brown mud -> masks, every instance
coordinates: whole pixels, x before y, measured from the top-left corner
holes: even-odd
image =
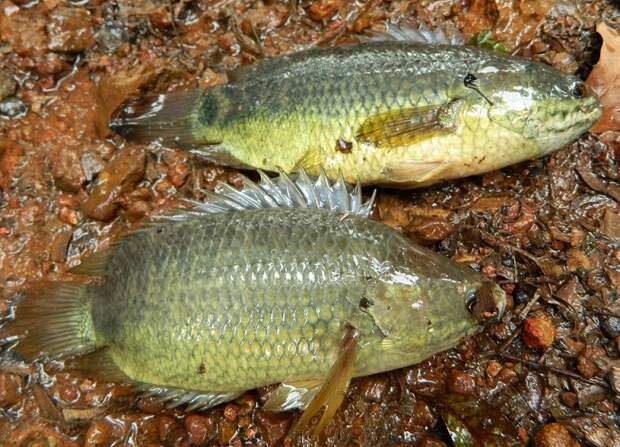
[[[597,22],[620,23],[618,6],[611,0],[527,0],[349,1],[137,0],[0,0],[0,311],[7,310],[9,297],[35,281],[67,279],[67,270],[152,215],[176,206],[183,197],[199,198],[219,180],[240,185],[236,170],[205,164],[178,150],[148,150],[107,133],[105,122],[127,97],[226,82],[229,69],[311,46],[345,43],[356,33],[382,28],[385,19],[404,24],[423,23],[462,33],[467,40],[487,30],[508,52],[545,62],[585,78],[598,60],[601,44]],[[509,310],[502,321],[481,335],[413,367],[353,381],[342,407],[319,443],[340,446],[453,446],[450,435],[471,441],[453,445],[620,446],[619,418],[620,394],[620,132],[609,131],[599,136],[588,135],[548,157],[487,174],[418,191],[400,192],[380,191],[374,217],[402,230],[411,237],[499,282],[510,296]],[[157,402],[135,396],[128,387],[95,381],[52,364],[45,368],[14,364],[0,370],[0,446],[87,446],[294,445],[284,437],[300,413],[270,414],[260,409],[271,388],[250,391],[237,400],[202,413],[167,410]],[[311,439],[301,438],[301,445],[312,445]]]

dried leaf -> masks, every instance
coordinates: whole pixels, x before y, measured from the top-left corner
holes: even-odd
[[[601,228],[601,232],[605,234],[611,238],[615,240],[620,240],[620,215],[619,213],[609,209],[607,209],[604,216],[603,222]]]
[[[597,32],[603,37],[603,46],[601,50],[600,60],[594,68],[586,82],[595,92],[598,96],[603,107],[603,115],[599,121],[595,124],[591,131],[596,133],[600,133],[612,130],[620,130],[620,64],[618,64],[618,51],[620,51],[620,33],[613,28],[604,23],[597,24]]]
[[[161,68],[157,68],[149,64],[141,65],[136,68],[121,72],[112,74],[101,80],[97,88],[97,109],[95,123],[98,136],[105,139],[109,132],[108,123],[115,110],[142,86],[152,80],[161,72]]]

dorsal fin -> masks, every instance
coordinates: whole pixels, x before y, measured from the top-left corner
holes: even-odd
[[[456,33],[448,36],[444,30],[440,28],[433,30],[423,23],[417,27],[405,26],[401,27],[386,21],[385,27],[385,31],[381,32],[372,32],[359,38],[363,41],[395,41],[412,42],[434,44],[462,45],[465,43],[462,37]]]
[[[172,213],[153,217],[157,221],[181,221],[207,214],[251,209],[274,208],[304,208],[327,209],[334,212],[354,214],[364,217],[368,217],[373,207],[376,191],[368,201],[363,202],[361,187],[359,183],[354,186],[346,184],[341,173],[335,182],[330,182],[323,170],[317,179],[311,180],[304,170],[300,170],[296,175],[290,176],[282,172],[275,178],[270,178],[263,171],[258,171],[261,178],[260,182],[256,183],[242,175],[244,186],[240,191],[224,183],[219,183],[216,187],[216,192],[206,192],[207,200],[203,202],[192,200],[186,201],[193,207],[187,210],[177,210]]]

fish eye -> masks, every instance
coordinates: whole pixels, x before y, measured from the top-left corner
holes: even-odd
[[[571,93],[574,97],[579,98],[583,98],[585,95],[586,91],[586,87],[584,83],[582,82],[575,82],[571,87]]]

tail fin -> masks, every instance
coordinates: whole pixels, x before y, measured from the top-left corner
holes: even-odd
[[[45,283],[40,286],[27,290],[14,306],[13,314],[7,323],[0,330],[0,338],[6,342],[18,341],[14,349],[25,359],[29,361],[44,357],[58,358],[82,354],[95,349],[94,330],[88,302],[88,286],[76,284],[54,283]]]
[[[125,108],[121,114],[109,124],[110,129],[129,140],[141,143],[149,143],[157,140],[168,146],[179,146],[185,148],[192,148],[205,142],[198,141],[194,132],[197,126],[197,119],[200,108],[200,103],[203,96],[203,90],[195,89],[196,90],[175,92],[158,96],[153,99],[142,104]]]

